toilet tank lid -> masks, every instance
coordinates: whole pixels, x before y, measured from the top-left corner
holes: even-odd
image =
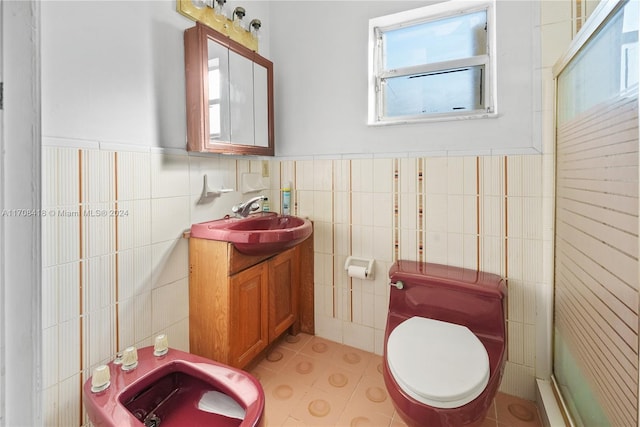
[[[412,283],[428,285],[440,284],[446,286],[455,287],[466,291],[485,294],[486,296],[503,299],[507,292],[506,280],[500,276],[492,273],[457,267],[439,264],[402,260],[398,260],[391,267],[389,271],[389,277],[392,282],[402,281],[405,283]]]

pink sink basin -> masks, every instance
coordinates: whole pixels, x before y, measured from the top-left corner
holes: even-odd
[[[241,252],[248,255],[262,255],[276,253],[292,247],[303,241],[311,235],[312,227],[310,220],[288,215],[280,215],[273,212],[250,215],[246,218],[226,218],[192,225],[190,236],[194,238],[198,238],[230,242]]]

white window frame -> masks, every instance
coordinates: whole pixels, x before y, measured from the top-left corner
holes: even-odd
[[[495,15],[495,0],[450,0],[441,3],[375,18],[369,20],[368,93],[368,125],[382,125],[453,120],[497,117],[495,34],[496,34]],[[396,70],[384,70],[382,60],[382,32],[465,14],[481,11],[487,10],[487,53],[483,55],[404,68]],[[389,77],[478,65],[484,65],[483,97],[485,109],[481,110],[408,116],[388,117],[383,116],[384,101],[381,88],[382,80]]]

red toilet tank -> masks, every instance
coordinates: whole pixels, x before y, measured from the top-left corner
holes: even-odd
[[[505,336],[506,281],[501,277],[494,274],[444,265],[400,260],[393,264],[389,271],[391,283],[403,282],[403,290],[392,286],[389,307],[389,317],[399,320],[392,327],[414,315],[467,326],[477,336],[502,340]]]

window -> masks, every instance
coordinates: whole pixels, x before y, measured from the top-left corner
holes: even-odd
[[[452,0],[447,2],[373,19],[369,23],[370,44],[369,61],[369,124],[385,124],[432,120],[447,120],[466,117],[487,117],[495,114],[493,36],[493,2],[473,2]]]

